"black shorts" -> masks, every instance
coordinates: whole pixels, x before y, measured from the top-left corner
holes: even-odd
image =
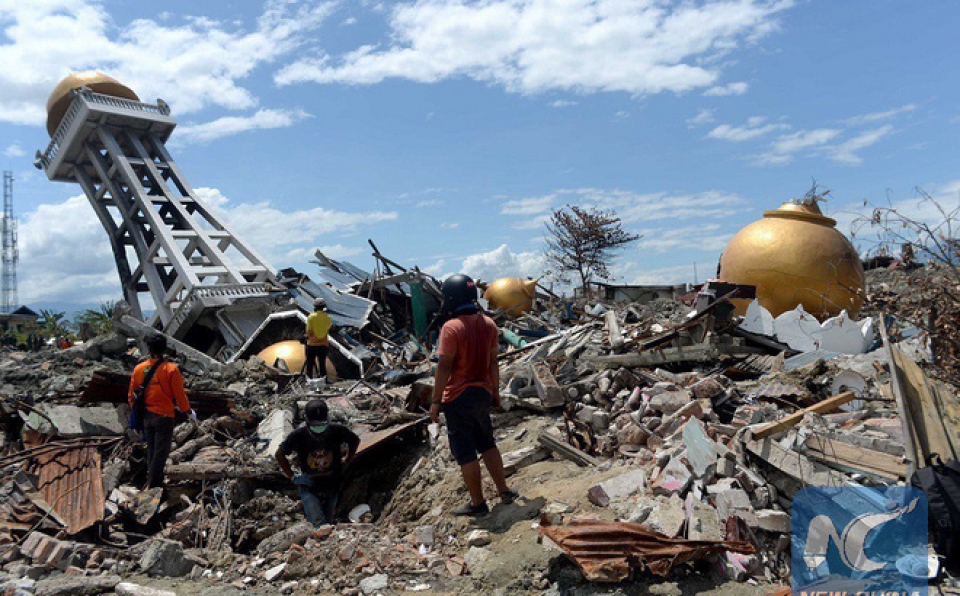
[[[492,395],[483,387],[469,387],[452,401],[442,405],[441,409],[444,414],[451,451],[458,464],[463,465],[477,460],[479,455],[496,446],[490,415],[492,404]]]

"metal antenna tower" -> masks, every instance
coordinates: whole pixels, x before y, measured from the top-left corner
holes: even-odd
[[[17,243],[17,223],[13,215],[13,176],[11,171],[3,171],[3,194],[4,200],[2,221],[0,225],[2,229],[2,283],[0,283],[0,294],[2,294],[2,303],[0,303],[0,310],[4,313],[10,313],[19,308],[16,269],[19,258]]]
[[[45,151],[37,153],[36,167],[43,169],[50,180],[79,183],[110,239],[125,299],[140,319],[153,309],[146,322],[204,352],[226,359],[257,327],[273,308],[268,303],[277,281],[272,268],[254,249],[240,240],[196,194],[165,145],[176,124],[166,103],[160,100],[152,104],[97,92],[79,85],[63,97],[70,99]]]

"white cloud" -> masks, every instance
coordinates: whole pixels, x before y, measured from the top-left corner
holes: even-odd
[[[628,283],[635,285],[662,285],[690,283],[694,281],[694,265],[692,264],[644,270],[633,274],[629,279]],[[712,276],[712,271],[701,271],[698,274],[701,281]]]
[[[365,252],[362,248],[351,246],[345,246],[339,243],[334,245],[326,245],[318,247],[316,250],[320,250],[324,255],[330,258],[340,260],[359,255]],[[315,250],[310,250],[310,256],[312,257]]]
[[[397,219],[398,213],[391,211],[344,211],[317,207],[286,212],[267,201],[234,203],[222,195],[218,189],[208,188],[197,188],[194,193],[205,202],[213,207],[242,239],[265,255],[278,255],[286,248],[321,242],[328,234],[342,234],[356,231],[363,227]]]
[[[803,130],[780,136],[774,141],[769,151],[756,159],[759,165],[777,165],[787,163],[793,160],[797,152],[813,149],[820,149],[842,133],[839,129],[825,129]]]
[[[658,253],[663,253],[674,250],[695,248],[702,251],[722,251],[736,231],[724,231],[719,224],[706,224],[701,225],[655,229],[640,229],[639,233],[643,236],[637,243],[637,248]]]
[[[193,142],[203,143],[253,130],[277,129],[290,127],[311,116],[301,110],[261,109],[251,115],[241,117],[231,116],[223,117],[206,123],[182,125],[178,126],[176,134],[172,140],[179,145]]]
[[[726,124],[719,125],[709,132],[707,136],[711,138],[736,142],[741,142],[753,139],[775,131],[788,129],[789,125],[777,123],[763,124],[767,121],[765,117],[751,117],[744,126],[739,127]]]
[[[551,219],[551,214],[547,213],[529,217],[515,222],[512,227],[517,230],[531,230],[544,229],[545,224]]]
[[[906,104],[906,105],[884,111],[871,113],[852,117],[845,120],[844,123],[853,126],[890,119],[898,115],[914,111],[918,107],[914,104]]]
[[[725,96],[742,95],[746,93],[749,87],[749,85],[745,82],[735,82],[724,86],[716,86],[708,89],[701,95],[708,96]]]
[[[565,100],[556,100],[547,104],[551,107],[558,108],[570,107],[578,105],[579,102],[575,101]]]
[[[27,154],[19,144],[15,142],[9,145],[4,149],[3,154],[5,157],[12,158],[17,158],[22,157]]]
[[[96,302],[121,298],[118,275],[107,236],[85,196],[77,196],[57,204],[43,204],[21,216],[19,224],[20,266],[18,270],[20,300],[25,303],[50,302]],[[369,226],[398,219],[397,213],[380,211],[352,212],[317,207],[303,210],[283,211],[266,201],[255,203],[232,202],[213,188],[196,188],[195,192],[245,243],[263,256],[271,266],[291,266],[291,258],[305,261],[311,257],[315,246],[320,245],[333,234],[354,232]],[[361,249],[337,243],[320,247],[327,254],[343,257],[361,254]]]
[[[140,19],[117,24],[98,0],[47,0],[40,2],[0,2],[0,21],[4,26],[0,44],[0,86],[4,91],[0,99],[0,120],[20,124],[35,125],[46,121],[45,101],[60,79],[72,71],[95,69],[105,71],[127,85],[147,102],[161,96],[171,105],[175,114],[186,114],[210,105],[231,109],[247,109],[257,106],[258,100],[242,82],[258,66],[271,63],[299,48],[332,11],[335,3],[310,1],[295,3],[278,0],[268,0],[254,27],[245,31],[234,22],[222,22],[204,18],[184,18],[180,23],[170,23],[171,19]]]
[[[555,195],[564,203],[615,211],[625,225],[651,221],[720,218],[738,214],[745,203],[744,199],[736,194],[717,191],[707,191],[691,194],[669,194],[664,192],[643,194],[630,191],[585,188],[581,189],[556,191]]]
[[[491,251],[474,254],[463,259],[460,273],[464,273],[476,279],[481,279],[490,281],[502,277],[540,277],[543,273],[545,261],[541,252],[528,252],[514,253],[507,244],[503,244],[497,248]]]
[[[552,90],[570,90],[579,92],[622,91],[634,94],[685,91],[713,86],[721,74],[718,58],[777,30],[777,14],[793,5],[792,0],[744,0],[670,4],[640,0],[488,0],[480,3],[466,0],[419,0],[395,5],[389,17],[389,32],[383,42],[364,45],[340,56],[323,54],[315,58],[304,58],[282,69],[274,78],[282,85],[300,82],[374,84],[395,77],[428,84],[449,78],[464,77],[501,86],[513,92],[536,93]]]
[[[98,302],[117,299],[122,296],[118,275],[107,235],[85,196],[76,196],[58,204],[43,204],[21,216],[18,223],[18,245],[20,252],[20,261],[18,269],[18,292],[20,302],[28,305],[43,302]]]
[[[428,199],[419,201],[415,204],[415,208],[424,208],[443,205],[443,201],[439,199]]]
[[[700,109],[694,117],[687,120],[686,122],[689,128],[694,128],[703,125],[709,124],[715,122],[714,111],[709,109]]]
[[[873,145],[893,131],[893,126],[888,124],[876,129],[866,131],[836,146],[829,149],[828,153],[831,159],[840,163],[851,165],[857,165],[861,164],[863,160],[856,152]]]
[[[441,229],[456,229],[460,227],[460,223],[458,222],[443,222],[439,225]]]
[[[551,209],[554,203],[554,195],[546,195],[548,196],[526,198],[506,201],[501,208],[500,213],[506,215],[514,215],[523,216],[536,215],[547,211]]]

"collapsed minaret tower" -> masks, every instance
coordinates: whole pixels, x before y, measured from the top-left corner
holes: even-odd
[[[202,351],[226,361],[274,308],[269,293],[277,286],[273,270],[259,254],[243,242],[196,195],[165,145],[177,124],[163,100],[146,104],[130,89],[109,76],[96,72],[69,74],[51,93],[47,106],[47,129],[52,139],[45,151],[37,153],[36,167],[43,169],[50,180],[79,183],[108,235],[111,244],[125,299],[139,318],[152,311],[146,323]]]

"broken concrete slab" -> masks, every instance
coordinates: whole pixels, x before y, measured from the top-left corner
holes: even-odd
[[[656,500],[656,505],[642,523],[651,529],[672,538],[678,537],[686,520],[683,500],[675,494],[666,499],[661,497]]]
[[[367,596],[375,594],[389,587],[389,577],[385,574],[377,574],[365,578],[360,581],[359,587],[361,592]]]
[[[560,408],[564,406],[566,402],[564,392],[557,382],[553,374],[550,370],[548,366],[542,363],[536,363],[531,366],[531,372],[533,377],[536,390],[541,402],[542,406],[546,408]]]
[[[756,528],[767,531],[782,534],[789,534],[791,530],[791,518],[789,514],[783,511],[768,509],[755,511]]]
[[[489,531],[478,529],[470,532],[467,538],[467,545],[473,547],[480,547],[488,545],[491,543],[491,537]]]
[[[263,540],[257,547],[257,553],[262,556],[272,553],[285,551],[291,546],[295,544],[303,545],[306,541],[317,529],[310,523],[305,521],[298,523],[275,534]]]
[[[669,415],[673,414],[689,403],[691,399],[690,393],[684,390],[678,391],[665,391],[651,395],[649,402],[649,407],[653,410],[661,412],[665,415]]]
[[[188,574],[196,564],[185,556],[183,546],[180,542],[163,539],[151,539],[139,561],[140,569],[149,575],[165,577],[182,577]]]
[[[121,582],[121,578],[117,575],[82,576],[78,575],[61,575],[51,578],[37,581],[35,585],[35,596],[91,596],[112,591]]]
[[[753,520],[753,509],[749,495],[742,489],[731,486],[726,486],[714,495],[716,505],[716,509],[722,521],[725,522],[731,516],[737,516],[747,521],[749,526]]]
[[[55,433],[63,437],[102,436],[116,436],[124,434],[128,425],[128,420],[125,414],[126,409],[110,405],[83,407],[65,404],[61,405],[41,404],[36,408],[47,419],[41,424],[51,424]]]
[[[504,453],[502,456],[504,469],[504,472],[508,477],[523,468],[548,458],[550,455],[550,451],[544,448],[536,446],[528,446],[520,449]]]
[[[679,494],[686,490],[690,485],[693,479],[692,474],[685,464],[681,461],[680,457],[674,456],[660,472],[658,476],[653,480],[651,487],[655,494],[667,496]]]
[[[682,428],[683,441],[686,446],[687,460],[696,477],[705,480],[710,478],[715,474],[718,451],[716,444],[708,436],[702,422],[695,418],[690,418]]]
[[[725,538],[724,527],[720,520],[717,510],[705,502],[694,498],[692,494],[688,494],[685,505],[687,517],[687,538],[693,540],[708,540],[719,541]]]
[[[626,498],[642,489],[645,483],[645,472],[641,469],[636,469],[604,481],[588,489],[588,499],[597,506],[606,507],[612,502]]]
[[[260,454],[264,457],[273,457],[280,445],[285,439],[294,429],[294,416],[292,411],[286,409],[272,411],[257,427],[257,436],[260,446]]]

